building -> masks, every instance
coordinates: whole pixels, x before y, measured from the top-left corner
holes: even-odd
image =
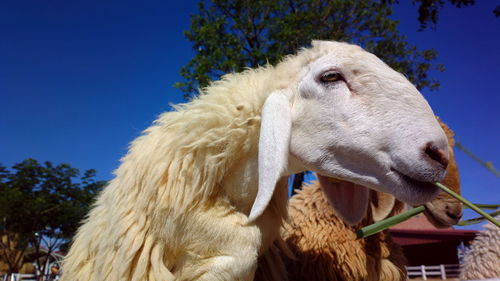
[[[443,229],[438,229],[431,224],[427,219],[424,214],[421,213],[409,220],[403,222],[390,229],[390,233],[394,241],[398,244],[402,246],[404,253],[408,260],[409,268],[409,276],[425,277],[425,268],[429,268],[432,273],[427,275],[434,275],[446,277],[457,277],[461,258],[461,250],[470,245],[476,235],[477,231],[473,230],[459,230],[451,228]],[[412,268],[418,273],[412,274]]]

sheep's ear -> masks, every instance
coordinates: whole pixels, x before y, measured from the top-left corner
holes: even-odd
[[[271,93],[266,100],[262,109],[260,135],[259,142],[258,162],[259,182],[257,196],[250,213],[249,218],[252,221],[261,215],[268,205],[273,195],[276,184],[279,179],[287,168],[288,160],[291,125],[291,116],[290,93],[285,90]]]
[[[387,193],[380,192],[371,190],[371,200],[370,205],[374,221],[377,222],[386,218],[391,212],[394,209],[396,200],[395,197]]]
[[[321,188],[325,196],[336,212],[339,217],[345,222],[350,225],[354,225],[360,222],[365,217],[369,201],[369,190],[365,187],[349,182],[332,179],[318,174],[318,178],[321,185]]]

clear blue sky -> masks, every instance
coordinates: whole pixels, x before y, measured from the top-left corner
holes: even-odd
[[[151,123],[160,112],[171,109],[168,104],[182,102],[182,94],[171,85],[180,80],[179,71],[194,54],[189,43],[181,33],[189,28],[189,15],[197,12],[196,1],[177,1],[175,5],[168,1],[46,1],[0,1],[0,162],[8,167],[29,157],[42,161],[66,162],[82,170],[92,168],[97,169],[99,179],[110,179],[122,156],[126,153],[129,142]],[[442,11],[436,31],[417,32],[418,27],[416,10],[407,0],[395,10],[394,18],[401,20],[400,29],[414,45],[424,48],[435,48],[439,53],[439,61],[445,65],[447,71],[437,74],[442,86],[438,92],[423,91],[435,111],[454,130],[459,141],[485,160],[492,161],[500,169],[500,71],[500,18],[496,19],[492,13],[498,1],[477,1],[476,6],[459,9],[447,5]],[[484,203],[500,203],[500,180],[461,152],[456,151],[462,179],[463,194],[472,201]]]

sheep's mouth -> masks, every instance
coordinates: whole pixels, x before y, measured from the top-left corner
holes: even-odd
[[[434,191],[438,188],[433,184],[435,183],[431,182],[421,181],[413,178],[391,167],[391,171],[398,175],[403,182],[408,186],[412,188],[420,190],[424,192]]]

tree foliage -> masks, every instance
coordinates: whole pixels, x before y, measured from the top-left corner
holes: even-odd
[[[207,86],[211,80],[219,79],[225,73],[240,71],[247,67],[254,67],[267,64],[275,64],[286,55],[296,52],[298,48],[309,45],[312,39],[338,40],[356,43],[379,56],[392,67],[403,73],[419,88],[437,89],[440,84],[428,74],[431,69],[443,70],[442,65],[434,63],[437,53],[432,49],[420,49],[408,42],[406,37],[397,31],[398,21],[391,19],[393,1],[357,0],[213,0],[210,4],[202,0],[198,4],[199,13],[191,16],[191,29],[184,34],[192,43],[196,53],[193,59],[181,69],[181,74],[186,81],[175,83],[188,97],[196,94],[197,89]]]
[[[54,165],[48,161],[42,165],[32,159],[28,159],[13,165],[11,171],[0,164],[0,259],[8,264],[9,272],[17,272],[23,263],[23,258],[29,248],[35,255],[37,262],[54,250],[64,248],[76,231],[80,223],[86,214],[97,192],[101,190],[105,182],[95,180],[95,170],[86,170],[81,177],[79,170],[67,164]],[[45,249],[42,254],[41,247]]]
[[[418,6],[418,20],[420,24],[420,29],[422,30],[426,28],[430,25],[434,29],[439,19],[439,12],[447,2],[453,5],[458,8],[474,5],[476,0],[446,0],[448,1],[442,0],[413,0],[413,4]]]
[[[420,30],[423,30],[430,26],[431,28],[435,28],[439,19],[440,10],[442,10],[446,2],[458,8],[475,5],[475,0],[418,0],[413,0],[412,3],[418,6],[418,20],[420,24]],[[500,5],[497,5],[493,12],[496,18],[500,16]],[[398,3],[400,0],[387,0],[387,2],[394,3],[394,2]]]

